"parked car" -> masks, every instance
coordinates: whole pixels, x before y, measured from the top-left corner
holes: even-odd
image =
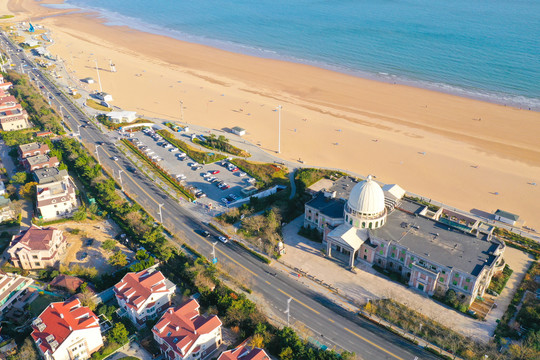
[[[246,173],[244,172],[240,172],[239,171],[238,176],[242,177],[246,176]]]
[[[218,170],[211,170],[213,171],[209,171],[209,173],[214,175],[220,173],[220,171]]]
[[[114,157],[110,158],[114,161],[118,161],[120,159],[116,156],[112,156]]]
[[[178,148],[174,147],[169,150],[171,152],[175,152],[179,151]]]
[[[202,230],[202,235],[205,237],[210,237],[210,233],[208,231],[204,230],[203,232]]]

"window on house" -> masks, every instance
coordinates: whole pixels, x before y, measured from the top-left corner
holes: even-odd
[[[453,285],[457,285],[457,281],[453,281]]]
[[[400,261],[403,262],[404,260],[404,258],[402,257],[400,257]]]
[[[35,262],[35,264],[34,262],[35,266],[41,266],[40,263],[41,262]]]
[[[470,282],[470,278],[467,278],[466,281],[468,284]]]
[[[442,270],[442,274],[445,274],[446,273],[445,270]]]
[[[380,247],[383,248],[384,246],[383,242],[382,244],[381,242]]]
[[[459,274],[456,273],[454,276],[457,278],[458,276],[459,278]]]
[[[32,255],[33,260],[34,259],[38,259],[38,256],[36,255]]]
[[[439,282],[443,283],[444,281],[445,280],[441,277],[439,277]]]
[[[382,249],[380,252],[380,255],[384,255],[382,254],[384,253]]]
[[[395,257],[395,253],[391,253],[391,257],[394,258]]]
[[[466,284],[464,287],[465,290],[468,290],[468,286]]]

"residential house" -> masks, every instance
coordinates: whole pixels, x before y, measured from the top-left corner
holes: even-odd
[[[167,360],[195,360],[209,358],[216,349],[221,345],[222,341],[221,327],[222,323],[216,315],[208,316],[200,315],[199,309],[200,305],[193,299],[176,308],[170,307],[152,329],[155,341],[159,344],[160,351]]]
[[[8,131],[19,130],[24,129],[29,127],[30,125],[28,121],[28,115],[25,110],[23,110],[19,103],[15,107],[8,109],[0,110],[0,123],[2,131]]]
[[[34,142],[34,143],[25,144],[23,145],[19,145],[18,150],[19,157],[21,160],[29,157],[48,154],[50,150],[47,144],[43,143]]]
[[[172,296],[176,289],[176,285],[166,279],[160,271],[156,271],[153,267],[139,272],[126,274],[119,283],[114,286],[114,290],[117,301],[121,308],[125,310],[127,315],[134,324],[140,327],[144,325],[147,320],[155,319],[166,309],[170,306]]]
[[[59,181],[50,183],[40,184],[36,186],[37,206],[36,205],[38,213],[41,219],[48,220],[70,215],[78,209],[78,203],[76,195],[76,187],[70,176]]]
[[[59,165],[59,162],[56,156],[51,157],[48,155],[39,155],[35,156],[31,156],[23,159],[23,164],[26,170],[30,172],[38,169],[45,168],[55,167]]]
[[[32,270],[55,266],[66,249],[67,243],[66,239],[62,231],[52,227],[44,228],[34,225],[21,234],[13,237],[11,242],[7,251],[9,259],[14,266],[28,270]]]
[[[60,274],[53,279],[49,284],[51,287],[64,289],[72,293],[76,292],[79,288],[85,281],[77,277],[63,274]]]
[[[270,358],[263,349],[257,348],[253,348],[247,345],[249,338],[237,347],[233,349],[225,351],[219,356],[217,360],[270,360]]]
[[[24,290],[34,282],[34,280],[30,278],[24,277],[17,274],[5,273],[0,273],[0,312],[1,312],[20,296]]]
[[[33,330],[31,335],[40,353],[45,360],[82,360],[89,359],[93,353],[99,350],[103,345],[102,336],[98,318],[88,307],[82,306],[79,299],[67,300],[69,301],[51,303],[32,323]]]
[[[33,173],[34,180],[39,184],[47,184],[60,181],[67,180],[69,176],[66,169],[60,170],[56,167],[52,167],[50,168],[44,168],[36,170]]]

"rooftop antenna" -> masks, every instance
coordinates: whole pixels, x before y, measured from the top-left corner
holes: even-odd
[[[113,63],[111,59],[110,60],[110,71],[112,72],[116,72],[116,68],[114,63]]]
[[[98,66],[97,59],[95,59],[96,68],[98,80],[100,91],[101,93],[102,91],[102,87],[100,79],[99,71]]]

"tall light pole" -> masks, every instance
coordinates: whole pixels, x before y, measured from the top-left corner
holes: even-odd
[[[280,153],[281,147],[281,114],[282,106],[280,105],[279,104],[277,108],[278,112],[278,153]]]
[[[99,71],[98,66],[97,59],[95,59],[96,68],[98,80],[99,88],[100,88],[100,92],[102,92],[102,87],[100,79]]]
[[[292,297],[287,300],[287,308],[285,312],[287,315],[287,327],[289,327],[290,319],[290,303],[293,299]]]
[[[159,210],[160,219],[160,223],[163,224],[162,215],[162,210],[161,210],[164,205],[163,203],[157,205],[159,206],[158,212]]]
[[[124,192],[123,184],[121,176],[121,173],[125,171],[121,169],[119,171],[119,179],[121,187],[122,192]]]
[[[96,145],[96,149],[95,151],[96,157],[98,161],[98,164],[101,165],[99,157],[98,148],[102,145]]]
[[[217,259],[215,251],[215,246],[216,246],[218,242],[217,241],[213,243],[212,244],[212,263],[215,264],[217,263]]]
[[[183,105],[183,101],[181,100],[179,100],[180,104],[181,116],[181,122],[184,123],[184,118]]]

